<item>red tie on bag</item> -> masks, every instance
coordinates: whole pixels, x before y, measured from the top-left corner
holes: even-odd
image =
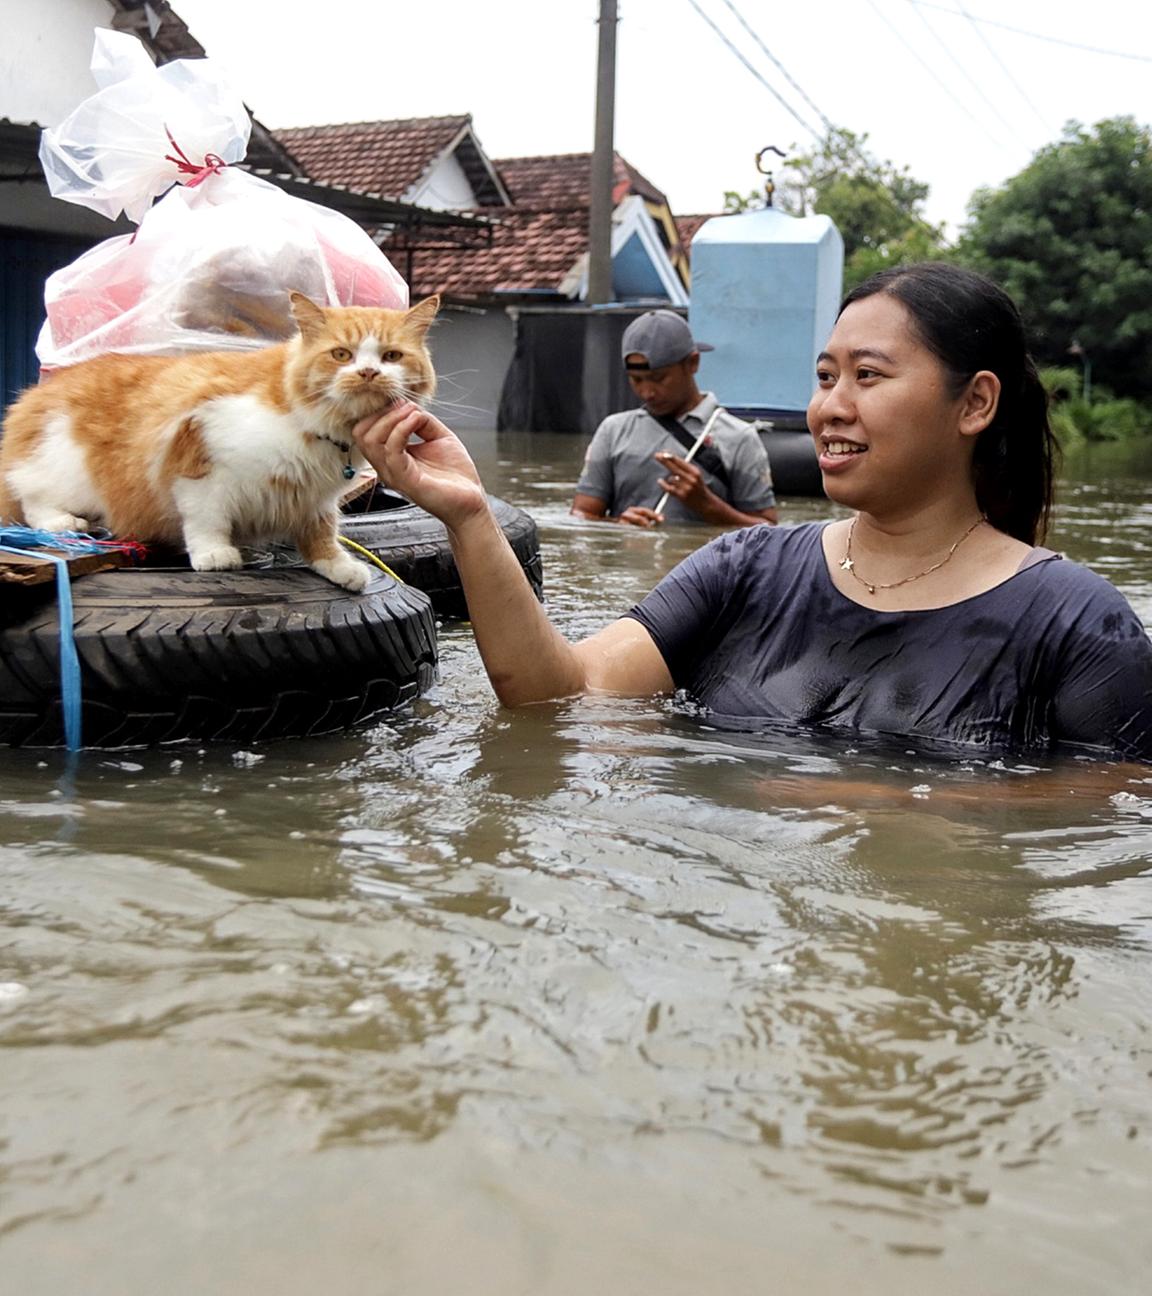
[[[228,164],[214,152],[205,154],[203,165],[198,166],[190,160],[175,140],[169,128],[165,125],[164,129],[170,143],[177,156],[165,155],[165,160],[174,163],[181,174],[192,175],[192,179],[186,182],[186,187],[193,188],[201,183],[210,175],[220,173]]]

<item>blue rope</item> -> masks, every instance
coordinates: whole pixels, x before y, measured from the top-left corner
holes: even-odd
[[[75,643],[73,602],[67,560],[54,554],[37,552],[30,555],[55,564],[60,626],[60,670],[65,739],[68,750],[74,752],[81,749],[81,671]],[[105,553],[112,549],[134,549],[138,546],[105,541],[92,535],[74,531],[54,532],[17,525],[0,525],[0,551],[24,555],[30,550],[53,548],[74,555]]]
[[[10,552],[12,547],[20,551],[42,548],[52,548],[76,554],[101,553],[118,546],[101,543],[101,539],[92,535],[73,531],[53,532],[17,525],[0,525],[0,547]]]
[[[63,705],[63,740],[70,752],[80,752],[80,659],[76,651],[76,640],[73,631],[73,587],[67,573],[67,560],[50,553],[34,553],[33,557],[56,563],[56,600],[60,607],[60,694]],[[0,553],[25,553],[32,548],[31,544],[0,544]],[[13,530],[27,533],[27,527],[0,527],[0,539],[9,539]],[[49,542],[62,549],[57,537],[50,531],[41,531],[40,535],[48,535]],[[99,552],[101,547],[89,544],[88,548],[77,552]]]

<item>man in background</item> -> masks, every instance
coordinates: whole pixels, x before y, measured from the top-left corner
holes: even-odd
[[[589,447],[572,505],[573,515],[647,528],[668,521],[737,527],[778,521],[767,454],[755,428],[721,408],[712,393],[701,393],[696,382],[701,352],[712,347],[695,341],[685,320],[671,310],[651,310],[631,322],[622,338],[622,356],[630,383],[643,406],[608,416],[599,426]],[[686,456],[711,419],[709,435],[690,462]],[[656,507],[665,491],[668,495],[660,512]]]

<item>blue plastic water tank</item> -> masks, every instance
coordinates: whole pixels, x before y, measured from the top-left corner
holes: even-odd
[[[835,320],[842,292],[843,242],[838,230],[828,216],[795,217],[773,207],[707,220],[693,237],[691,249],[692,276],[689,321],[694,336],[716,348],[701,355],[700,384],[728,407],[756,411],[804,411],[814,386],[815,358],[823,349]]]

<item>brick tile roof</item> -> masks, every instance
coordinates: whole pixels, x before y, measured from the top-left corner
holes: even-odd
[[[311,178],[330,184],[399,199],[472,120],[469,114],[277,129],[275,134]]]
[[[616,154],[616,165],[618,180],[623,172],[623,178],[627,180],[629,187],[628,192],[635,193],[647,199],[660,204],[669,205],[666,195],[654,185],[635,168],[620,156]]]
[[[438,290],[452,297],[481,298],[500,293],[559,292],[561,283],[579,257],[587,250],[587,208],[574,207],[561,211],[521,211],[515,208],[484,209],[498,220],[490,243],[461,248],[428,249],[412,252],[410,266],[405,253],[384,248],[400,272],[409,278],[413,299]]]
[[[722,213],[708,213],[679,216],[674,217],[675,223],[679,237],[681,246],[685,252],[689,251],[693,239],[703,223]]]
[[[589,207],[592,154],[577,153],[503,159],[494,162],[517,208],[556,209],[578,206],[585,208]],[[656,202],[666,202],[665,196],[617,153],[614,158],[613,202],[618,202],[629,193],[637,193]]]
[[[515,205],[483,209],[483,214],[497,222],[489,245],[416,251],[408,261],[405,253],[394,253],[398,270],[410,275],[413,297],[439,291],[454,297],[477,298],[506,293],[558,293],[577,259],[587,252],[591,154],[583,153],[501,159],[493,161]],[[630,193],[640,193],[653,201],[665,202],[663,194],[617,154],[615,159],[613,201],[618,202]]]
[[[558,293],[577,259],[586,252],[592,154],[578,153],[501,159],[492,162],[512,201],[512,206],[478,205],[477,212],[495,221],[490,242],[472,241],[466,246],[406,249],[381,245],[407,279],[414,297],[437,291],[456,297],[477,299],[505,293]],[[274,134],[312,179],[394,198],[402,196],[471,122],[470,114],[281,129]],[[613,203],[634,192],[656,203],[667,203],[662,192],[617,154],[614,160]]]

